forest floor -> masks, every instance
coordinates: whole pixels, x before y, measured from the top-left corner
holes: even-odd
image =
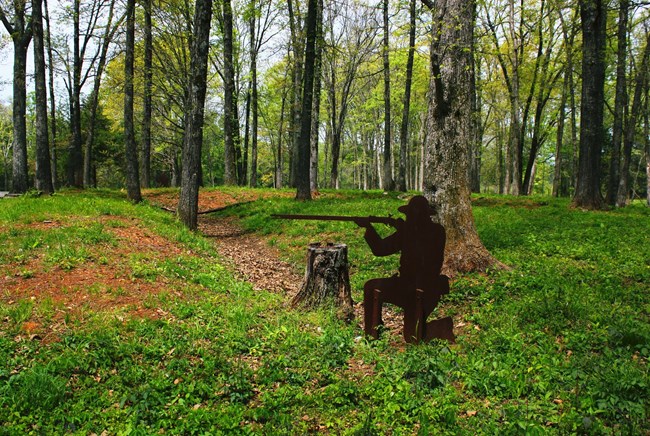
[[[303,281],[303,273],[299,270],[302,265],[298,267],[283,260],[279,250],[269,245],[265,238],[243,230],[237,219],[231,216],[216,216],[205,212],[221,210],[234,205],[253,201],[268,195],[268,193],[255,193],[247,190],[244,196],[234,195],[220,191],[199,191],[199,231],[206,237],[214,241],[218,251],[225,259],[230,267],[244,280],[250,283],[255,290],[267,290],[287,295],[287,301],[291,301],[298,292]],[[145,190],[144,197],[152,204],[171,211],[178,205],[178,191],[162,192],[158,190],[152,191]],[[384,311],[383,317],[384,329],[396,336],[400,336],[402,318],[388,305]],[[363,318],[363,302],[354,302],[355,319],[360,323]]]
[[[54,322],[46,322],[36,315],[24,321],[22,332],[25,337],[46,341],[56,341],[71,317],[77,317],[85,311],[107,312],[121,309],[125,315],[154,319],[165,318],[168,314],[149,304],[149,300],[161,293],[170,292],[179,297],[185,285],[180,279],[176,281],[153,276],[146,266],[171,261],[184,251],[180,245],[161,237],[137,220],[111,215],[100,217],[98,223],[76,217],[74,222],[65,219],[36,221],[22,226],[22,232],[52,231],[66,238],[65,234],[74,226],[100,226],[111,236],[111,244],[90,252],[68,248],[62,239],[51,243],[35,239],[34,245],[59,245],[58,254],[53,256],[36,256],[29,259],[17,259],[8,263],[0,278],[0,289],[8,305],[24,299],[35,301],[49,300],[55,309],[51,316]],[[259,199],[268,193],[245,192],[234,194],[218,191],[201,191],[199,198],[199,232],[213,242],[225,265],[256,290],[267,290],[283,295],[288,305],[298,291],[303,280],[301,267],[282,260],[282,253],[261,236],[243,230],[236,217],[206,213]],[[150,204],[172,212],[178,203],[178,191],[144,190],[143,195]],[[385,328],[397,337],[401,329],[401,317],[388,307],[384,315]],[[363,319],[363,304],[358,301],[355,305],[355,320],[360,323]]]

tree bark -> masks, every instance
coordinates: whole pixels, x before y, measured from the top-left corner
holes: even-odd
[[[324,41],[323,40],[323,0],[318,0],[318,7],[316,37],[316,42],[314,91],[312,115],[312,122],[310,142],[310,188],[313,193],[318,190],[318,169],[320,113],[320,100],[322,81],[322,58]]]
[[[383,0],[383,62],[384,84],[384,141],[383,164],[383,191],[391,191],[395,189],[395,186],[392,174],[392,159],[391,140],[392,136],[391,129],[390,75],[389,48],[389,28],[388,5],[388,0]]]
[[[49,85],[50,107],[50,118],[51,126],[50,130],[51,136],[50,148],[51,162],[51,173],[53,189],[58,189],[57,152],[56,144],[57,132],[57,123],[55,99],[54,84],[54,59],[51,40],[51,28],[49,19],[48,6],[47,0],[43,0],[44,12],[44,18],[47,26],[46,39],[49,67]]]
[[[44,193],[49,194],[54,192],[51,173],[48,128],[47,105],[47,89],[46,85],[44,41],[43,34],[43,23],[42,0],[32,0],[32,24],[34,44],[35,96],[35,107],[36,117],[35,121],[36,151],[36,188]]]
[[[235,74],[233,60],[233,21],[231,0],[223,0],[223,7],[224,54],[224,132],[225,151],[224,162],[225,166],[224,173],[224,183],[227,185],[237,185],[238,182],[237,173],[236,138],[237,132],[234,131],[235,124],[234,120],[237,115],[235,111]]]
[[[142,129],[141,163],[142,175],[142,185],[145,189],[151,187],[151,134],[152,112],[152,91],[153,69],[153,47],[152,24],[152,0],[144,0],[143,4],[144,10],[144,78],[143,110]]]
[[[70,86],[70,125],[71,133],[70,142],[68,148],[67,173],[67,185],[80,188],[83,187],[83,162],[82,143],[81,120],[81,73],[83,58],[81,53],[80,8],[81,0],[73,0],[73,59],[72,74]]]
[[[646,37],[646,45],[643,52],[641,62],[636,74],[633,101],[629,116],[626,122],[623,149],[623,159],[621,167],[616,202],[616,207],[624,207],[627,203],[629,191],[629,171],[632,149],[635,137],[638,120],[642,106],[641,104],[644,88],[647,84],[650,52],[650,32]]]
[[[623,135],[623,125],[625,116],[625,112],[628,102],[626,73],[627,55],[627,33],[629,10],[629,0],[619,0],[619,14],[617,34],[617,54],[616,77],[616,86],[614,108],[614,118],[612,132],[612,144],[606,200],[608,204],[612,206],[616,204],[618,187],[619,187],[621,158],[620,154]]]
[[[300,137],[298,145],[298,161],[296,177],[296,200],[311,200],[311,194],[309,178],[310,166],[310,148],[311,126],[315,73],[316,47],[318,8],[318,0],[308,0],[308,7],[306,23],[306,43],[303,80],[302,97],[301,123]]]
[[[125,66],[124,117],[125,157],[125,166],[127,194],[127,198],[136,204],[142,200],[140,189],[139,171],[137,151],[135,142],[134,125],[134,57],[135,35],[135,0],[127,0],[126,8],[126,20],[127,24],[126,33]]]
[[[181,188],[178,206],[178,215],[181,221],[191,230],[196,230],[198,222],[198,196],[200,179],[201,153],[203,138],[204,109],[207,84],[207,76],[209,49],[209,38],[212,13],[212,0],[197,0],[195,5],[193,34],[191,52],[189,101],[188,105],[190,112],[186,118],[185,134],[183,140],[183,150]]]
[[[339,316],[349,321],[354,317],[353,303],[351,295],[351,289],[349,281],[349,268],[346,245],[340,244],[322,246],[318,244],[310,244],[307,256],[307,262],[303,284],[291,303],[293,307],[300,306],[311,308],[322,307],[333,303],[339,310]]]
[[[32,36],[31,22],[26,21],[25,2],[14,2],[13,16],[7,16],[4,9],[0,6],[0,18],[12,39],[14,51],[13,80],[13,156],[12,167],[13,171],[12,184],[12,192],[17,193],[25,193],[29,187],[29,183],[27,159],[26,114],[26,74],[27,52]]]
[[[403,108],[400,132],[400,152],[398,176],[396,187],[397,191],[406,192],[407,188],[406,178],[407,152],[409,145],[409,124],[410,104],[412,80],[415,46],[416,20],[416,0],[411,0],[409,10],[410,14],[409,29],[409,47],[406,68],[405,89],[403,101]]]
[[[600,190],[600,172],[601,152],[604,142],[605,135],[603,122],[604,100],[606,34],[606,4],[601,0],[580,0],[583,39],[582,92],[581,109],[579,169],[577,187],[573,202],[573,206],[588,209],[600,209],[605,205]]]
[[[492,266],[500,265],[483,246],[477,234],[472,213],[468,175],[468,141],[472,141],[471,126],[471,82],[473,55],[473,3],[460,0],[440,0],[433,11],[434,19],[431,53],[431,72],[426,129],[428,133],[425,145],[424,194],[437,211],[434,219],[446,228],[447,239],[444,270],[447,275],[468,271],[483,271]]]

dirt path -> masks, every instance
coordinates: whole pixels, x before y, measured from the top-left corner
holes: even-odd
[[[234,218],[226,218],[207,216],[199,216],[199,230],[207,237],[213,239],[218,251],[230,262],[232,266],[243,279],[251,283],[256,290],[266,290],[285,293],[291,298],[297,293],[302,279],[301,275],[288,263],[280,260],[280,253],[271,247],[262,239],[252,234],[243,231]]]

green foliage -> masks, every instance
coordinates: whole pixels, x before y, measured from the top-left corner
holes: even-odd
[[[57,341],[27,340],[20,327],[34,314],[51,317],[57,310],[55,301],[22,299],[9,303],[3,293],[0,297],[0,433],[143,434],[165,433],[180,434],[303,434],[313,432],[336,434],[643,434],[648,432],[650,333],[650,223],[648,210],[640,205],[610,212],[570,211],[566,202],[540,198],[517,199],[498,197],[475,198],[474,210],[479,233],[490,250],[513,269],[457,277],[440,310],[454,315],[458,344],[402,345],[401,339],[385,333],[380,341],[363,340],[359,320],[348,326],[339,322],[331,311],[304,312],[287,308],[285,296],[251,289],[222,266],[210,242],[184,229],[168,215],[144,205],[133,206],[111,191],[80,194],[67,193],[49,198],[14,198],[0,212],[0,243],[7,248],[0,256],[0,266],[40,256],[54,260],[66,246],[75,256],[115,243],[106,228],[121,227],[121,217],[134,217],[160,235],[184,245],[202,257],[182,254],[165,260],[132,253],[124,266],[135,278],[181,280],[189,285],[186,294],[162,293],[144,303],[168,314],[160,319],[127,317],[118,312],[104,316],[88,314],[83,323],[69,322]],[[286,199],[261,200],[220,212],[240,216],[247,229],[266,235],[290,259],[302,266],[305,244],[321,239],[349,243],[354,297],[359,301],[361,285],[365,279],[394,273],[397,259],[374,259],[354,223],[317,223],[268,219],[271,213],[386,215],[406,200],[380,193],[326,192],[310,204]],[[47,220],[59,222],[59,227],[30,226]],[[99,217],[109,215],[106,220],[77,220],[76,216]],[[99,286],[91,292],[109,292]]]

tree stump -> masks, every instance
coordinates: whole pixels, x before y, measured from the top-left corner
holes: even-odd
[[[303,283],[298,293],[293,299],[291,303],[293,307],[299,306],[314,308],[333,304],[339,309],[339,317],[351,322],[354,317],[353,304],[349,279],[349,267],[347,253],[347,244],[328,244],[323,246],[319,243],[311,243],[308,249],[306,269]]]

